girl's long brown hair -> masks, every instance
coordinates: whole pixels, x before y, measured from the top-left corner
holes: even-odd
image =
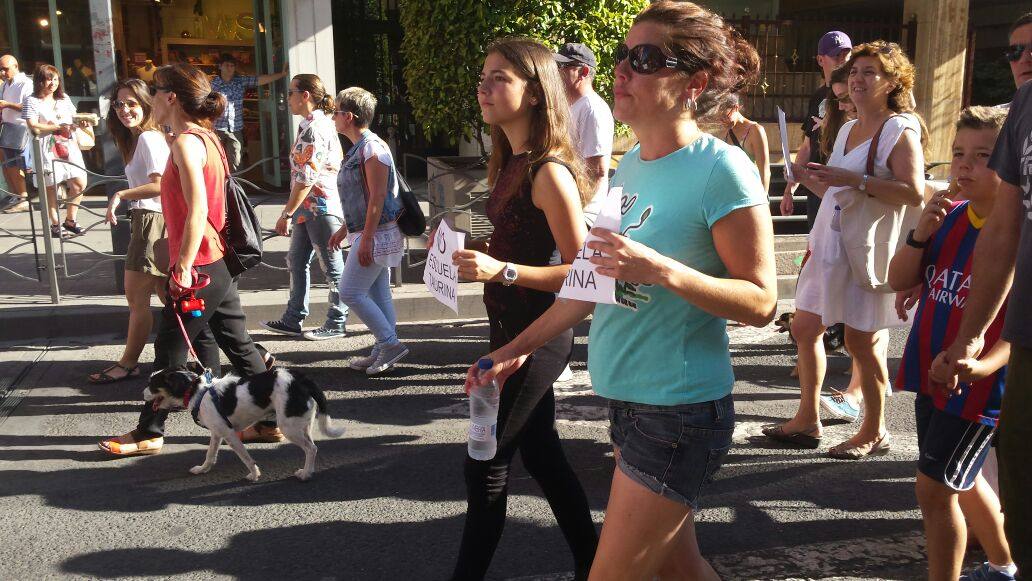
[[[178,105],[190,120],[200,125],[206,129],[211,130],[214,121],[222,115],[227,105],[226,96],[213,90],[209,79],[199,68],[187,63],[175,63],[159,67],[154,74],[154,82],[156,86],[167,88],[176,94]]]
[[[573,146],[569,130],[571,124],[569,107],[564,88],[551,50],[535,39],[514,37],[497,40],[488,47],[487,54],[497,53],[513,65],[518,75],[527,81],[527,89],[539,101],[530,111],[529,154],[529,167],[534,168],[545,157],[555,157],[568,165],[576,181],[582,205],[586,204],[594,192],[590,188],[584,168],[584,162]],[[501,170],[512,156],[512,147],[500,126],[491,126],[491,135],[493,148],[488,167],[489,185],[493,186]]]
[[[124,163],[129,163],[134,152],[136,140],[139,134],[145,131],[158,129],[157,124],[153,121],[151,99],[147,84],[140,79],[135,79],[120,80],[115,86],[110,95],[110,102],[114,103],[118,98],[118,93],[123,89],[129,91],[135,100],[140,103],[143,113],[143,118],[138,127],[138,132],[125,126],[117,116],[116,108],[112,105],[109,109],[106,119],[107,126],[121,154]]]

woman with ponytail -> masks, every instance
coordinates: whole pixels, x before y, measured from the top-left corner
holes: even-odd
[[[735,415],[731,390],[734,382],[726,328],[727,318],[762,327],[771,321],[777,301],[772,226],[766,195],[756,167],[742,150],[701,132],[697,119],[726,110],[729,96],[740,91],[759,71],[754,49],[713,13],[693,3],[659,0],[641,11],[616,53],[614,117],[632,127],[640,142],[623,157],[610,186],[621,189],[623,214],[620,233],[593,229],[602,240],[589,243],[597,273],[617,279],[616,305],[560,299],[517,336],[488,355],[495,367],[480,377],[475,364],[469,371],[467,386],[493,379],[503,386],[503,401],[511,379],[535,361],[527,356],[593,313],[588,362],[595,392],[610,400],[610,431],[616,462],[604,524],[589,580],[719,578],[699,552],[694,523],[701,492],[713,472],[720,467],[732,443]]]
[[[332,116],[335,109],[333,97],[327,93],[320,78],[312,73],[293,76],[287,96],[291,113],[302,117],[297,136],[290,152],[291,193],[276,224],[277,233],[291,238],[287,261],[290,277],[290,291],[286,310],[279,320],[261,322],[262,326],[274,332],[316,340],[322,340],[343,337],[348,309],[340,300],[338,288],[344,265],[341,251],[330,247],[329,239],[343,224],[343,212],[337,186],[337,176],[342,164],[343,153]],[[327,317],[321,327],[303,333],[302,324],[309,312],[310,266],[315,253],[319,253],[319,262],[329,288]]]
[[[223,95],[212,90],[208,77],[193,65],[178,63],[155,70],[152,103],[153,118],[158,125],[169,127],[172,134],[171,155],[162,175],[160,200],[168,237],[169,254],[167,294],[154,345],[155,355],[153,368],[157,370],[185,365],[188,351],[187,341],[194,341],[208,326],[238,374],[246,377],[266,371],[266,363],[247,332],[237,288],[237,279],[231,275],[224,260],[225,244],[220,234],[226,223],[226,197],[225,186],[228,164],[221,143],[212,130],[212,122],[224,112],[226,101]],[[161,450],[167,411],[156,410],[146,402],[136,428],[127,434],[99,442],[102,449],[116,456],[154,455]],[[205,303],[200,317],[180,315],[176,299],[203,283],[193,292]],[[263,441],[281,441],[283,435],[274,425],[259,424],[257,430]],[[200,355],[202,364],[219,374],[218,351],[204,350]]]

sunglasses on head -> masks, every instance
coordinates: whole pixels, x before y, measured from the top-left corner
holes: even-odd
[[[621,43],[617,47],[614,54],[615,64],[619,65],[623,60],[627,59],[632,70],[636,73],[646,75],[654,74],[665,68],[673,68],[688,72],[693,72],[699,68],[691,66],[695,64],[665,54],[662,49],[654,45],[640,44],[630,49],[625,44]]]
[[[1032,44],[1015,44],[1007,47],[1004,55],[1007,60],[1011,62],[1016,62],[1020,60],[1026,51],[1032,52]]]
[[[172,92],[172,88],[169,86],[165,86],[153,85],[149,88],[149,92],[152,97],[157,95],[158,92]]]

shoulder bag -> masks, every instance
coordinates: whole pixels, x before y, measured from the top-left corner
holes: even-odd
[[[889,263],[900,245],[905,239],[906,227],[918,217],[919,212],[907,211],[907,206],[887,202],[857,189],[849,189],[838,192],[837,197],[839,202],[841,239],[854,282],[866,290],[881,293],[891,293],[895,291],[888,284]],[[866,171],[868,176],[874,177],[874,165],[881,134],[887,119],[872,138],[867,158]]]
[[[402,209],[397,219],[399,230],[406,236],[421,236],[426,230],[426,219],[413,192],[406,182],[392,165],[392,170],[397,181]],[[362,174],[363,188],[367,202],[369,197],[368,183],[363,160],[358,162]]]
[[[226,221],[222,231],[217,230],[209,217],[209,225],[219,234],[225,248],[224,257],[228,270],[234,278],[245,271],[259,264],[262,260],[263,244],[261,223],[241,184],[231,173],[226,155],[218,140],[208,134],[207,137],[222,158],[226,180],[225,184],[226,206]]]

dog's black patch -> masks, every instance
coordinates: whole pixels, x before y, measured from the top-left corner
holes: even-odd
[[[236,390],[237,384],[235,383],[226,387],[219,394],[217,409],[224,418],[229,418],[234,412],[238,402]]]
[[[268,371],[252,376],[247,381],[247,386],[251,397],[257,407],[265,409],[271,406],[271,397],[274,388],[276,377],[276,371]]]
[[[309,411],[309,401],[314,399],[318,409],[321,413],[325,413],[325,399],[319,387],[303,374],[292,371],[293,381],[287,391],[287,400],[284,412],[287,417],[300,417]]]

